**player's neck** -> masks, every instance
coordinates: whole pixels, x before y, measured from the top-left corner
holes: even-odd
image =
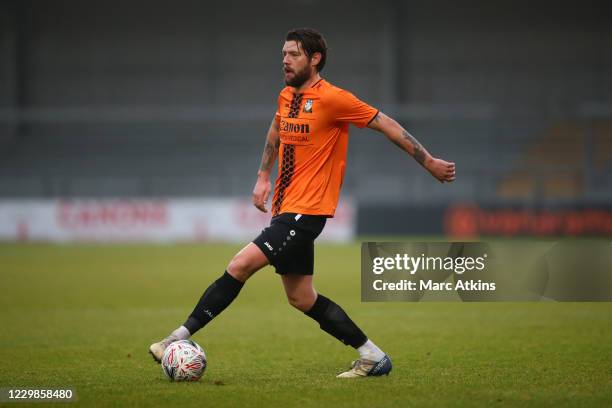
[[[294,92],[296,93],[300,93],[304,91],[309,88],[321,79],[321,78],[318,72],[316,74],[312,76],[299,87],[294,87]]]

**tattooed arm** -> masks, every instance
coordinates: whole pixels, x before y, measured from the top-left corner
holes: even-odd
[[[431,156],[427,150],[410,134],[397,122],[380,111],[373,120],[368,125],[369,128],[379,131],[384,134],[387,138],[401,149],[413,156],[413,158],[433,175],[437,179],[441,182],[451,182],[455,180],[455,163],[445,161]]]
[[[256,208],[263,212],[267,212],[265,206],[271,192],[270,173],[278,155],[280,141],[278,123],[273,119],[268,132],[260,166],[258,173],[258,177],[252,195],[252,201]]]

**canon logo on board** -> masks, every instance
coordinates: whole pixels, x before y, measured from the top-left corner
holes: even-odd
[[[57,218],[60,226],[71,229],[99,227],[122,228],[147,227],[166,225],[168,221],[168,207],[165,201],[60,201],[57,208]]]

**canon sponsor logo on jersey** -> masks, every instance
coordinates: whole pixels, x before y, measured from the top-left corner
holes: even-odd
[[[300,133],[298,134],[310,133],[310,131],[309,124],[305,123],[294,123],[281,120],[280,125],[280,131],[282,131],[288,133]]]
[[[57,209],[58,224],[69,229],[100,227],[120,228],[149,227],[166,225],[168,221],[168,208],[166,202],[144,201],[80,201],[76,202],[59,202]]]

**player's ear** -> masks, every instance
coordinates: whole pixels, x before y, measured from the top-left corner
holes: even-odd
[[[314,54],[313,52],[310,62],[311,66],[317,66],[321,60],[322,55],[321,54],[320,52],[315,52]]]

